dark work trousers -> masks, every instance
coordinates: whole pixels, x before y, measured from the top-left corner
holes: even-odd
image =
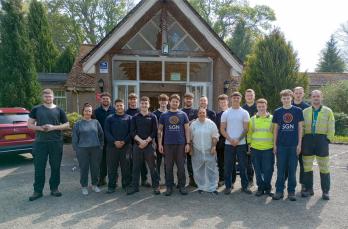
[[[102,155],[102,148],[101,150],[99,146],[95,147],[82,147],[78,148],[76,153],[79,164],[80,170],[80,183],[82,187],[86,187],[88,186],[88,182],[89,170],[91,174],[91,182],[93,186],[97,185],[98,181],[99,170],[100,162]]]
[[[183,144],[165,144],[164,147],[164,151],[165,155],[164,159],[165,165],[165,174],[166,186],[171,188],[174,184],[174,180],[173,169],[174,163],[176,164],[177,168],[178,184],[180,188],[185,187],[186,183],[185,166],[186,155],[185,152],[185,145]]]
[[[141,171],[140,169],[141,175],[141,180],[144,184],[147,180],[147,175],[148,173],[147,168],[145,162],[145,160],[141,166]],[[127,158],[129,165],[131,173],[130,175],[131,177],[131,181],[132,179],[133,164],[132,153],[133,149],[133,145],[132,144],[131,149],[128,156],[127,157]]]
[[[251,154],[248,154],[246,155],[247,159],[247,174],[249,183],[253,183],[254,174],[254,170],[252,162],[252,158]],[[248,145],[247,144],[247,148],[246,149],[248,153],[249,149]]]
[[[251,149],[251,154],[255,171],[256,179],[257,186],[259,191],[271,191],[272,188],[271,183],[272,177],[274,169],[275,158],[274,157],[273,149],[263,150]]]
[[[164,155],[162,154],[157,150],[156,151],[156,164],[158,176],[159,176],[159,180],[161,180],[161,175],[160,177],[161,171],[162,159],[164,159]],[[165,168],[164,169],[165,171]]]
[[[153,188],[157,188],[159,185],[159,179],[156,166],[155,151],[155,150],[152,144],[148,144],[144,149],[140,149],[138,145],[134,143],[133,148],[133,156],[132,185],[135,189],[139,187],[139,182],[141,169],[143,166],[144,162],[146,162],[149,168],[151,176],[152,186]]]
[[[304,185],[304,173],[303,156],[303,146],[301,152],[301,153],[298,157],[298,163],[300,168],[299,175],[299,183],[302,185]],[[285,182],[288,178],[288,168],[286,168],[285,173]],[[303,143],[303,138],[302,141]]]
[[[33,186],[34,186],[34,191],[38,193],[42,193],[44,187],[45,181],[45,172],[47,161],[48,159],[51,169],[51,174],[49,182],[51,192],[57,190],[60,183],[60,169],[62,157],[63,149],[63,141],[48,141],[46,142],[34,142],[33,152],[35,172],[35,178]]]
[[[246,145],[239,145],[235,147],[231,145],[225,145],[224,158],[225,184],[226,188],[232,188],[232,186],[233,176],[235,180],[235,175],[232,173],[236,166],[236,160],[237,158],[238,162],[240,173],[242,187],[243,189],[247,188],[248,184],[247,170]]]
[[[107,144],[105,140],[104,144],[101,157],[100,163],[100,167],[99,178],[100,180],[104,180],[106,178],[107,174],[107,169],[106,154],[106,150]]]
[[[131,177],[130,176],[130,170],[128,160],[126,159],[126,155],[130,150],[131,145],[130,144],[126,144],[123,148],[119,149],[117,149],[114,145],[109,143],[107,146],[107,155],[108,177],[109,181],[107,186],[111,189],[115,189],[118,177],[117,176],[118,166],[120,165],[121,169],[122,181],[122,187],[125,188],[129,186]]]
[[[192,159],[191,155],[187,154],[186,156],[187,162],[186,160],[187,165],[187,169],[189,177],[192,178],[193,178],[193,172],[192,163]]]
[[[219,172],[219,181],[224,181],[224,154],[225,140],[224,138],[220,138],[218,142],[216,147],[217,153],[217,161]]]

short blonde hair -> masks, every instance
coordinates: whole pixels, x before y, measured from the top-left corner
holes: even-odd
[[[264,104],[268,105],[268,103],[266,99],[262,98],[261,98],[257,100],[256,103],[257,104],[261,103]]]
[[[52,89],[48,88],[47,88],[42,91],[42,95],[47,94],[55,95],[54,94],[54,93]]]
[[[289,89],[284,89],[286,90],[282,90],[280,93],[280,96],[283,97],[289,96],[293,97],[293,92]]]

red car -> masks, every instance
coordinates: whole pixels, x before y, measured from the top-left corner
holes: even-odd
[[[29,111],[23,108],[0,108],[0,154],[9,153],[15,153],[19,154],[32,152],[33,143],[35,140],[35,132],[28,128]]]

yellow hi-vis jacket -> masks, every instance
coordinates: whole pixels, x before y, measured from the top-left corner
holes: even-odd
[[[318,114],[317,121],[315,127],[315,133],[312,133],[312,126],[313,112],[313,108],[309,107],[303,110],[304,120],[304,134],[322,134],[327,135],[327,138],[331,141],[332,141],[335,134],[335,122],[334,115],[331,109],[325,106],[322,106],[321,109]]]
[[[272,149],[273,147],[273,130],[272,115],[268,114],[267,116],[263,117],[256,115],[255,115],[250,119],[248,132],[247,137],[247,141],[249,145],[250,143],[251,148],[259,150],[265,150]]]

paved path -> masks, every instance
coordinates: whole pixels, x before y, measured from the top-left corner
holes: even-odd
[[[177,191],[170,197],[152,195],[151,188],[142,188],[140,193],[128,197],[120,188],[116,193],[109,195],[102,193],[97,194],[93,193],[86,197],[80,195],[79,178],[78,170],[73,173],[72,169],[76,163],[70,145],[66,145],[62,166],[62,180],[60,189],[64,195],[59,199],[48,195],[49,191],[46,184],[43,198],[33,202],[28,202],[28,196],[32,193],[33,167],[30,155],[18,156],[0,156],[0,228],[155,228],[297,228],[348,228],[348,146],[338,145],[331,145],[332,197],[330,201],[321,200],[318,170],[315,166],[315,194],[313,198],[305,199],[299,197],[297,202],[291,202],[285,199],[281,201],[273,201],[268,197],[257,197],[244,194],[239,191],[240,187],[238,178],[236,187],[231,195],[227,196],[221,193],[217,196],[205,193],[201,194],[192,191],[188,196],[181,196]]]

